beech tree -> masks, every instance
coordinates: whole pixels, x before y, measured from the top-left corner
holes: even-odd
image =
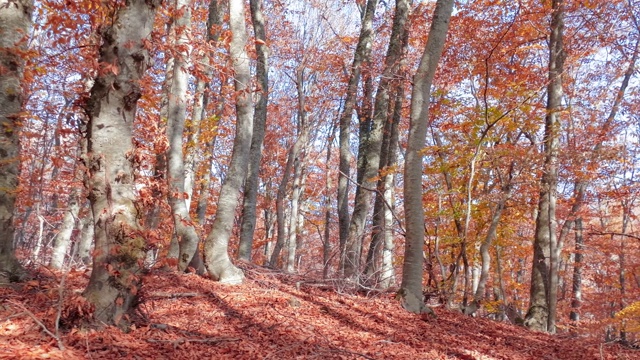
[[[549,83],[547,87],[547,103],[545,121],[544,150],[545,156],[543,174],[541,180],[534,243],[534,252],[532,270],[530,304],[525,320],[525,325],[532,330],[555,332],[559,260],[560,250],[558,246],[556,230],[556,209],[558,174],[559,133],[563,91],[562,78],[564,67],[565,52],[563,42],[564,16],[564,5],[563,0],[552,0],[551,31],[549,45]]]
[[[429,111],[431,87],[439,60],[443,49],[453,8],[453,0],[437,0],[426,45],[417,70],[413,78],[413,87],[411,101],[411,118],[405,158],[404,182],[405,214],[406,231],[402,281],[401,288],[404,307],[410,312],[419,313],[424,311],[425,307],[422,293],[424,228],[424,211],[422,201],[422,156],[421,152],[425,145],[425,141],[429,120]]]
[[[256,204],[259,185],[259,173],[262,156],[265,128],[267,117],[267,109],[269,90],[268,63],[269,51],[267,44],[264,15],[262,9],[262,0],[250,0],[251,15],[256,41],[257,62],[256,67],[256,77],[259,83],[258,99],[256,103],[254,117],[254,126],[250,152],[250,160],[244,195],[241,229],[238,257],[243,260],[250,261],[256,222]]]
[[[362,234],[355,223],[351,232],[348,202],[350,167],[351,154],[349,147],[350,124],[357,98],[357,91],[361,78],[363,64],[367,63],[370,58],[374,38],[373,27],[373,21],[378,0],[368,0],[361,8],[362,20],[359,39],[354,55],[344,104],[340,118],[340,170],[338,190],[338,212],[341,255],[341,268],[344,272],[345,277],[350,278],[356,276],[359,270],[362,244]]]
[[[148,64],[149,55],[145,45],[154,23],[154,16],[161,1],[134,0],[114,9],[113,23],[106,27],[101,34],[102,42],[100,49],[100,69],[85,106],[89,129],[87,163],[90,175],[87,185],[95,222],[94,233],[95,248],[93,256],[93,271],[84,295],[95,307],[95,317],[106,324],[120,324],[124,316],[135,303],[135,299],[141,285],[140,272],[146,244],[138,224],[137,195],[134,187],[133,164],[135,157],[132,135],[138,100],[141,96],[140,81]]]
[[[228,245],[233,225],[238,199],[247,170],[253,129],[253,120],[254,112],[251,83],[250,62],[245,47],[247,40],[244,5],[243,0],[230,0],[229,5],[229,19],[232,36],[230,47],[230,56],[235,70],[236,126],[236,133],[233,145],[233,151],[228,171],[221,189],[215,219],[205,243],[205,265],[212,278],[221,282],[230,283],[240,283],[244,276],[241,270],[231,263],[228,252]]]
[[[24,276],[24,272],[14,253],[14,207],[18,182],[19,160],[19,144],[18,139],[20,114],[22,107],[22,85],[24,65],[23,55],[25,51],[32,20],[33,1],[29,0],[12,1],[2,0],[0,4],[0,124],[3,129],[0,141],[0,281],[7,279],[12,281],[19,280]]]

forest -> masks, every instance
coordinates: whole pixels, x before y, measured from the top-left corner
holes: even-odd
[[[423,358],[427,359],[634,358],[640,345],[640,71],[640,1],[634,0],[49,0],[0,0],[0,339],[12,345],[0,357],[147,358],[160,351],[173,358],[219,354],[221,358]],[[216,330],[194,332],[191,322],[216,314]],[[281,340],[256,341],[278,328]],[[322,332],[333,325],[342,335]],[[133,343],[146,337],[145,350]]]

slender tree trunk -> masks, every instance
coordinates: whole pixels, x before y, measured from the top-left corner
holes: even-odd
[[[190,101],[188,94],[189,73],[191,50],[190,42],[191,24],[191,5],[189,0],[176,0],[177,12],[182,14],[175,22],[176,41],[175,45],[177,50],[174,62],[171,90],[168,96],[168,113],[167,136],[169,140],[169,146],[167,153],[169,193],[169,200],[172,210],[175,232],[179,244],[178,269],[183,272],[188,266],[197,250],[199,238],[191,219],[185,199],[185,172],[183,148],[183,141],[187,111],[187,106]]]
[[[395,249],[392,227],[393,221],[393,200],[395,177],[393,170],[396,165],[399,135],[398,126],[401,116],[404,93],[404,84],[399,80],[396,85],[395,98],[391,114],[386,121],[380,159],[380,178],[377,184],[377,190],[374,207],[372,238],[366,261],[365,273],[369,279],[375,278],[377,284],[383,289],[389,288],[395,281],[395,270],[393,266],[393,256]]]
[[[26,49],[27,39],[32,23],[31,15],[33,8],[33,0],[20,0],[16,1],[0,0],[0,50],[0,81],[0,126],[9,131],[2,131],[0,137],[0,282],[7,280],[14,281],[21,280],[25,274],[24,270],[16,258],[14,251],[14,234],[13,217],[19,171],[19,144],[18,140],[19,126],[19,114],[22,108],[22,89],[24,60],[19,54]]]
[[[340,116],[339,137],[340,151],[338,191],[338,213],[340,248],[341,255],[340,260],[340,269],[344,271],[346,264],[345,254],[350,251],[350,257],[355,259],[356,253],[356,249],[347,250],[346,248],[350,230],[349,209],[348,199],[349,197],[349,183],[351,155],[349,143],[349,137],[351,134],[350,127],[351,121],[357,98],[357,92],[362,70],[363,64],[367,62],[370,57],[372,47],[373,35],[373,20],[378,0],[367,0],[362,18],[360,37],[355,52],[343,110]],[[352,272],[351,269],[346,272]]]
[[[254,112],[251,87],[250,59],[245,49],[247,38],[245,19],[244,2],[240,0],[229,0],[229,10],[230,28],[232,35],[230,46],[230,53],[235,73],[236,107],[236,131],[230,165],[220,192],[216,216],[210,233],[205,242],[205,264],[212,279],[227,283],[240,283],[244,277],[242,271],[231,263],[228,252],[228,245],[234,221],[238,199],[247,171],[253,128],[253,120]]]
[[[346,248],[345,277],[354,277],[359,273],[360,253],[366,220],[370,207],[372,193],[370,189],[376,186],[376,180],[380,169],[387,165],[388,157],[381,162],[381,153],[383,142],[384,128],[389,118],[390,89],[393,84],[393,80],[397,78],[405,43],[406,24],[409,12],[409,0],[397,0],[391,35],[385,61],[385,65],[376,95],[371,126],[368,132],[360,134],[363,145],[358,155],[359,171],[362,175],[358,179],[359,183],[357,188],[353,214],[351,218]],[[384,152],[388,153],[388,144]]]
[[[67,209],[58,233],[55,238],[54,245],[52,251],[51,259],[49,265],[55,269],[60,269],[63,267],[65,258],[71,245],[71,239],[73,231],[76,226],[80,209],[80,202],[81,190],[77,188],[72,191],[69,201],[68,208]]]
[[[324,227],[323,252],[323,279],[327,279],[329,276],[331,256],[330,228],[331,226],[331,197],[330,197],[332,185],[331,176],[329,176],[333,135],[335,132],[335,126],[330,133],[330,136],[327,145],[327,152],[325,164],[326,182],[325,186],[324,203],[323,205],[325,214]]]
[[[571,304],[570,320],[576,322],[580,321],[580,309],[582,302],[582,272],[584,248],[583,227],[582,218],[575,219],[575,239],[574,262],[572,285],[573,294]]]
[[[559,251],[556,233],[556,206],[558,175],[557,159],[559,150],[559,121],[563,93],[562,76],[565,55],[563,46],[564,8],[563,0],[552,0],[551,36],[549,46],[549,84],[547,88],[548,97],[546,110],[544,147],[545,153],[544,172],[542,176],[534,243],[534,253],[530,293],[530,304],[525,321],[525,326],[536,331],[547,331],[551,333],[555,331],[557,296]]]
[[[277,233],[276,242],[272,253],[271,254],[270,265],[273,267],[279,267],[280,252],[285,244],[285,205],[284,203],[286,194],[286,190],[294,160],[294,150],[292,146],[288,152],[288,156],[282,178],[278,187],[276,198],[276,213]]]
[[[421,152],[425,145],[425,141],[429,120],[429,111],[431,88],[437,66],[444,47],[453,8],[454,0],[437,0],[435,9],[425,49],[418,68],[413,80],[413,85],[411,105],[411,115],[405,162],[404,181],[405,215],[406,223],[405,252],[401,289],[404,293],[405,310],[419,314],[425,307],[422,296],[424,226],[425,228],[422,194],[423,157]]]
[[[118,70],[102,72],[95,80],[85,110],[89,120],[88,129],[88,159],[87,166],[90,172],[90,178],[88,182],[89,194],[95,221],[95,249],[93,257],[93,271],[84,295],[95,307],[95,318],[107,324],[119,324],[124,316],[135,304],[136,295],[140,289],[140,264],[144,258],[145,242],[138,225],[138,215],[135,203],[137,199],[134,183],[132,160],[133,148],[132,137],[137,101],[142,96],[139,84],[150,59],[144,43],[152,31],[155,13],[161,1],[131,0],[124,5],[114,10],[113,24],[102,32],[102,44],[100,48],[100,63],[116,65]]]
[[[474,296],[474,304],[477,310],[485,296],[486,284],[488,280],[491,262],[490,249],[497,235],[497,230],[502,213],[505,207],[506,202],[510,194],[511,187],[509,183],[504,184],[502,196],[497,204],[492,217],[490,225],[484,240],[480,246],[481,266],[480,274]]]
[[[262,11],[262,0],[250,0],[251,14],[256,41],[256,51],[257,55],[256,74],[260,87],[255,110],[253,135],[251,145],[248,175],[245,184],[245,188],[238,258],[250,261],[256,222],[256,206],[259,183],[259,174],[266,123],[269,86],[268,81],[268,49],[266,43],[265,21]]]

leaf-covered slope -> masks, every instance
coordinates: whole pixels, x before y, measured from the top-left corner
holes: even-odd
[[[58,309],[58,279],[44,275],[18,288],[0,288],[0,358],[27,359],[39,358],[80,359],[194,359],[198,358],[235,359],[578,359],[633,359],[640,354],[611,345],[601,345],[581,339],[533,333],[521,328],[484,319],[472,318],[440,308],[436,309],[437,319],[426,320],[405,311],[388,295],[367,298],[345,294],[336,289],[301,278],[257,268],[247,268],[248,279],[241,286],[226,286],[194,275],[155,271],[145,277],[141,310],[128,334],[112,328],[99,331],[73,328],[61,332],[60,339],[64,350],[59,350],[54,323]],[[87,275],[81,272],[71,272],[65,280],[67,294],[62,309],[62,325],[68,327],[87,309],[78,292],[86,285]]]

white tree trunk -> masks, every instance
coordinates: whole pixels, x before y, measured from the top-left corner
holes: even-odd
[[[90,200],[94,217],[95,250],[93,256],[93,271],[84,295],[95,307],[95,315],[98,320],[108,324],[119,324],[125,315],[135,304],[136,295],[141,286],[139,278],[140,262],[144,259],[146,243],[139,230],[136,206],[137,194],[135,190],[132,161],[135,150],[132,141],[137,102],[142,95],[139,83],[148,65],[149,55],[145,47],[145,42],[151,34],[156,10],[160,4],[160,0],[130,0],[114,11],[112,25],[105,28],[102,34],[102,44],[100,48],[100,63],[116,66],[118,70],[102,72],[96,79],[85,108],[88,119],[88,153],[87,166],[90,172],[88,183]]]
[[[229,260],[228,247],[241,188],[246,175],[253,129],[253,108],[250,66],[250,60],[245,50],[247,39],[245,20],[244,2],[240,0],[229,0],[229,18],[232,35],[230,46],[230,53],[235,73],[236,105],[236,131],[230,165],[221,189],[216,216],[212,229],[205,242],[205,265],[212,278],[221,282],[230,283],[241,283],[244,277],[244,273]]]
[[[65,213],[60,229],[55,238],[51,257],[49,265],[55,269],[60,269],[63,267],[64,261],[71,243],[71,238],[73,231],[76,226],[80,209],[80,189],[75,189],[70,196],[68,207]]]

